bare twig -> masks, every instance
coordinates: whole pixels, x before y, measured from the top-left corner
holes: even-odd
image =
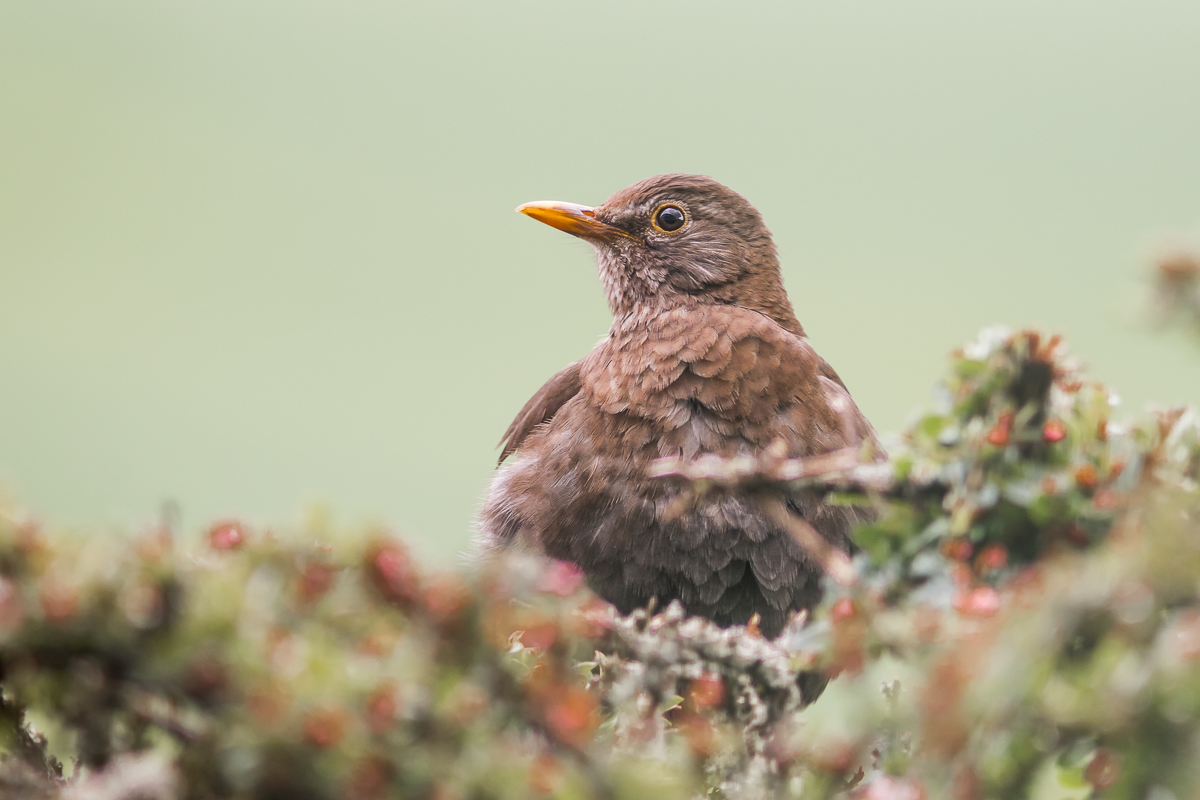
[[[840,585],[851,586],[857,581],[858,576],[852,562],[846,554],[829,543],[823,536],[804,520],[789,511],[785,503],[779,497],[766,497],[761,501],[764,508],[775,522],[785,529],[806,552]]]

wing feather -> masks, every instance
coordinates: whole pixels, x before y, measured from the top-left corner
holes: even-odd
[[[552,419],[559,409],[580,391],[582,386],[581,371],[582,361],[577,361],[564,368],[547,381],[527,402],[507,429],[500,442],[502,449],[498,464],[502,463],[507,457],[520,448],[523,443],[536,428]]]

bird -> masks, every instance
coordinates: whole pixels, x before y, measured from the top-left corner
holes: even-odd
[[[516,211],[591,243],[613,320],[609,332],[589,353],[552,376],[523,407],[502,437],[500,460],[477,519],[476,548],[485,555],[512,549],[532,551],[577,565],[592,590],[623,613],[678,601],[688,616],[703,616],[722,626],[755,625],[762,636],[774,638],[800,613],[821,601],[822,561],[792,531],[791,519],[801,520],[835,551],[851,552],[850,531],[863,512],[851,506],[831,504],[813,490],[766,493],[736,488],[697,495],[685,485],[654,476],[652,464],[661,459],[779,455],[800,459],[855,447],[880,459],[877,435],[835,371],[812,348],[784,289],[776,246],[758,210],[739,193],[704,175],[662,174],[631,184],[595,207],[557,201],[524,203]]]

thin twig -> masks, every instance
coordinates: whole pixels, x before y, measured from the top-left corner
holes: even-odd
[[[785,503],[778,497],[766,497],[761,500],[762,505],[772,519],[786,530],[803,549],[840,585],[851,586],[857,581],[858,576],[852,562],[846,554],[832,545],[807,522],[789,511]]]

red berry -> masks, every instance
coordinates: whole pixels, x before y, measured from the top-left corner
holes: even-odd
[[[999,610],[1001,604],[999,594],[991,586],[980,586],[959,595],[954,599],[954,606],[960,613],[970,616],[991,616]]]
[[[688,698],[696,708],[713,708],[719,706],[724,702],[725,694],[725,686],[722,677],[718,674],[712,673],[693,680],[689,685],[687,691]]]
[[[324,749],[335,746],[341,742],[347,732],[348,724],[348,715],[341,709],[330,707],[319,707],[309,712],[305,717],[303,723],[303,735],[306,742],[313,746]]]
[[[1003,446],[1009,443],[1013,417],[1011,413],[1001,415],[994,427],[989,432],[987,436],[987,441],[992,444],[998,446]]]
[[[1098,474],[1096,469],[1091,463],[1081,465],[1075,471],[1074,476],[1076,484],[1081,488],[1088,490],[1092,489],[1096,486],[1098,479]]]
[[[1049,443],[1055,443],[1060,441],[1066,437],[1066,429],[1063,423],[1057,420],[1052,420],[1045,423],[1042,433],[1043,440]]]
[[[836,622],[851,618],[855,616],[856,610],[853,602],[850,598],[844,597],[836,601],[831,610],[831,618]]]
[[[379,734],[385,732],[394,722],[399,706],[395,684],[391,681],[385,681],[371,693],[367,701],[367,718],[368,726],[372,732]]]
[[[240,548],[245,542],[245,531],[241,522],[234,520],[228,520],[215,523],[209,530],[208,535],[210,546],[216,550],[231,550]]]
[[[568,561],[556,560],[546,568],[538,578],[537,588],[541,591],[564,597],[570,596],[582,585],[584,578],[582,570],[575,564]]]
[[[597,720],[597,708],[595,700],[587,691],[577,687],[568,687],[546,708],[545,717],[547,725],[561,738],[573,744],[582,744],[589,738]]]
[[[314,602],[324,595],[333,585],[336,575],[335,568],[327,563],[319,561],[311,561],[304,566],[298,584],[298,592],[302,600],[306,602]]]
[[[972,543],[962,538],[955,537],[943,540],[940,546],[940,550],[945,557],[956,562],[967,562],[973,554],[974,548]]]
[[[382,539],[377,541],[368,549],[365,568],[369,580],[386,600],[401,605],[410,605],[417,596],[419,589],[417,572],[407,550],[400,542],[390,539]]]
[[[1093,757],[1084,770],[1084,779],[1094,787],[1101,790],[1112,786],[1116,781],[1120,772],[1119,756],[1110,749],[1101,747],[1097,749]]]
[[[992,544],[984,548],[977,558],[977,567],[982,572],[988,572],[1002,569],[1007,566],[1008,560],[1008,553],[1004,545]]]

